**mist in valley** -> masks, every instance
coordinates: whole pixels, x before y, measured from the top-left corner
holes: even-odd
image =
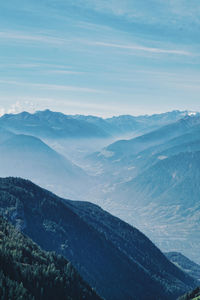
[[[20,115],[11,115],[0,119],[1,132],[0,159],[1,168],[0,177],[11,176],[26,178],[66,199],[89,201],[98,205],[132,225],[137,227],[148,236],[164,251],[178,251],[199,262],[199,233],[196,229],[199,223],[199,188],[198,184],[199,176],[198,161],[200,157],[200,142],[198,137],[200,130],[200,119],[199,114],[190,116],[187,112],[172,112],[158,116],[146,116],[146,125],[143,117],[142,121],[138,118],[125,117],[113,118],[112,122],[102,119],[92,119],[92,123],[82,116],[80,124],[74,123],[74,118],[49,111],[39,112],[40,124],[49,118],[44,127],[38,123],[38,113],[24,118]],[[65,129],[66,123],[70,123],[72,118],[70,135]],[[74,131],[80,134],[76,137],[70,136]],[[36,130],[33,125],[40,126],[40,130]],[[54,123],[59,124],[55,131]],[[149,125],[151,119],[153,129]]]

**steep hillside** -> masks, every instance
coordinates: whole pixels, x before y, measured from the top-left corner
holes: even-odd
[[[100,299],[92,289],[85,283],[77,272],[69,262],[61,256],[58,256],[54,253],[46,252],[42,250],[26,236],[24,236],[0,216],[0,296],[1,300],[18,300],[23,299],[30,300],[34,300],[38,299],[43,300],[57,300],[55,299],[78,300],[87,299],[96,300]]]
[[[89,178],[82,169],[75,165],[52,149],[39,139],[32,136],[22,135],[14,135],[13,137],[0,144],[0,176],[14,176],[23,177],[32,180],[37,184],[41,184],[45,187],[61,195],[76,198],[84,192],[86,182],[88,182]]]
[[[107,213],[94,204],[83,202],[78,202],[61,199],[29,182],[21,179],[11,178],[0,179],[0,213],[10,220],[15,226],[29,236],[43,248],[47,250],[53,250],[60,254],[63,254],[77,269],[81,275],[90,285],[94,287],[100,296],[110,300],[132,299],[145,300],[155,300],[173,299],[196,286],[196,282],[180,270],[166,258],[154,244],[139,231],[115,217]]]
[[[132,139],[126,140],[120,140],[112,144],[107,147],[101,152],[97,153],[91,157],[94,159],[105,161],[107,160],[112,161],[120,160],[124,158],[128,159],[133,156],[151,147],[160,145],[174,138],[182,135],[188,132],[194,127],[200,125],[200,118],[199,114],[194,116],[187,116],[173,123],[164,126],[158,129]]]
[[[107,193],[107,197],[111,199],[110,203],[110,207],[106,206],[106,200],[102,200],[104,207],[121,218],[138,227],[154,241],[158,244],[160,248],[166,251],[180,251],[195,261],[199,262],[199,247],[200,235],[197,229],[200,221],[199,216],[200,207],[199,202],[199,198],[200,190],[199,186],[200,178],[200,172],[199,168],[200,162],[200,151],[195,152],[184,152],[157,160],[153,165],[146,169],[137,176],[131,180],[117,184],[114,189]]]
[[[172,124],[163,127],[157,130],[130,140],[126,140],[117,142],[96,153],[88,158],[89,163],[95,167],[99,176],[99,186],[95,187],[96,202],[105,209],[140,229],[146,234],[164,251],[180,251],[195,261],[200,262],[199,254],[200,238],[199,232],[197,229],[200,221],[199,216],[200,207],[199,202],[199,197],[200,191],[199,187],[200,175],[199,167],[200,161],[200,119],[199,114],[188,116]],[[88,196],[88,200],[92,201],[94,190]]]
[[[132,157],[132,162],[134,161],[136,164],[138,168],[143,169],[149,167],[160,160],[170,157],[170,156],[178,154],[182,152],[194,152],[199,150],[200,152],[200,125],[195,125],[197,126],[192,126],[187,132],[187,133],[180,135],[166,142],[159,145],[153,146],[144,150],[134,157]],[[140,159],[138,161],[137,158],[139,155]],[[131,162],[127,161],[127,164]]]
[[[167,252],[169,253],[165,253],[166,257],[172,262],[186,272],[191,276],[200,281],[200,265],[197,264],[186,257],[180,253],[176,252]]]
[[[0,143],[1,143],[12,137],[14,134],[9,131],[5,129],[0,127]]]
[[[200,164],[200,151],[195,152],[191,152],[181,153],[164,159],[158,160],[158,162],[143,172],[135,178],[127,183],[123,184],[124,191],[122,192],[131,194],[132,196],[137,195],[138,201],[142,199],[145,204],[152,200],[157,203],[163,204],[175,204],[184,206],[186,208],[193,206],[198,203],[199,197],[199,189],[198,184],[200,177],[199,162]]]
[[[200,117],[198,114],[193,116],[187,116],[182,119],[168,125],[166,125],[158,129],[132,139],[125,140],[119,140],[105,147],[101,150],[88,155],[86,159],[88,166],[96,172],[93,172],[99,176],[99,182],[105,185],[116,184],[129,181],[135,177],[146,169],[159,161],[164,159],[171,155],[179,154],[180,152],[195,151],[200,150],[199,134],[200,132]],[[100,186],[99,190],[107,190],[107,188]]]
[[[178,298],[178,300],[199,300],[200,298],[200,288],[196,288],[196,289]]]

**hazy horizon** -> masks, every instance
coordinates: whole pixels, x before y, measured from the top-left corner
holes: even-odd
[[[32,114],[34,114],[38,112],[42,112],[49,111],[53,113],[61,113],[67,116],[81,116],[90,117],[90,116],[104,119],[117,117],[124,116],[140,117],[145,116],[149,116],[160,115],[169,113],[176,112],[188,113],[188,115],[192,115],[200,113],[200,111],[188,110],[178,110],[162,111],[155,113],[137,114],[133,114],[129,113],[125,114],[110,114],[102,116],[101,114],[95,113],[97,114],[78,113],[72,113],[72,114],[65,112],[57,110],[53,110],[48,108],[44,108],[44,109],[27,110],[15,111],[10,110],[0,113],[0,117],[1,117],[7,114],[13,114],[15,115],[26,112]]]

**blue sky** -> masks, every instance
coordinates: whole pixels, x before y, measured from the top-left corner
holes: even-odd
[[[145,114],[157,113],[177,109],[200,110],[200,8],[200,0],[64,0],[9,0],[0,3],[0,114],[25,110],[32,111],[47,108],[69,114],[93,114],[103,116],[107,116],[123,114]]]

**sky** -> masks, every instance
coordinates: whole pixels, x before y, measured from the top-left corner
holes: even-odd
[[[127,114],[137,115],[159,113],[176,109],[185,110],[200,111],[200,0],[10,0],[0,2],[0,115],[7,113],[17,113],[25,110],[32,112],[38,110],[49,109],[63,112],[67,114],[91,114],[105,117],[114,115]]]

